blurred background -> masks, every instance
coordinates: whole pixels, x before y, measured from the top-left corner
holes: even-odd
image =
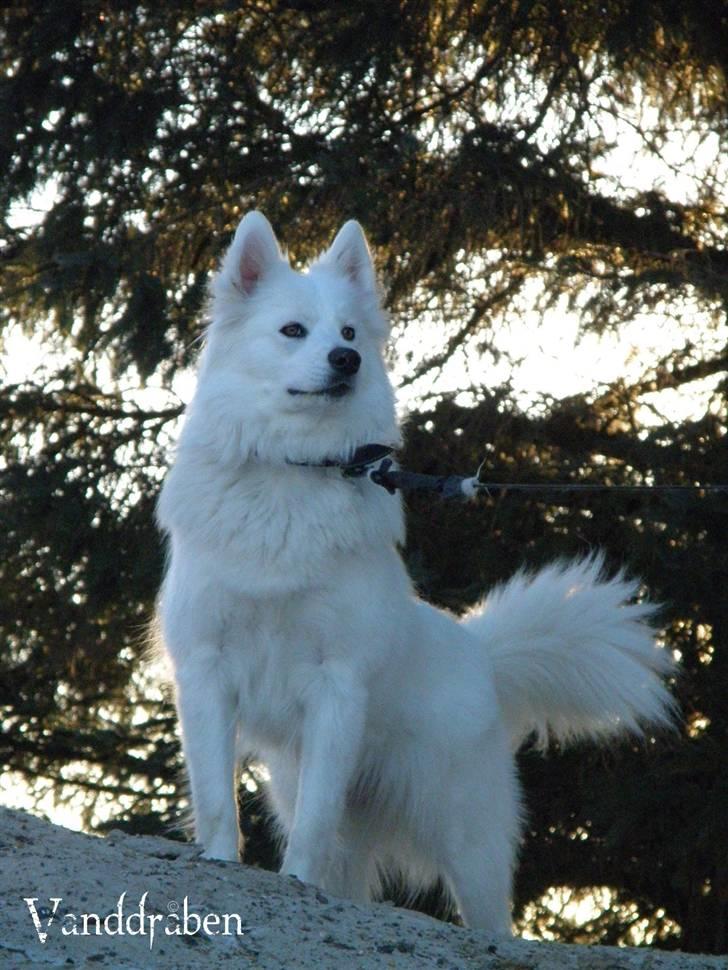
[[[155,499],[193,383],[191,372],[204,329],[207,280],[242,214],[253,206],[265,211],[298,266],[324,248],[344,219],[357,218],[370,238],[395,329],[389,356],[407,428],[402,465],[421,472],[471,474],[480,463],[491,481],[696,485],[728,482],[727,408],[728,5],[722,0],[576,0],[567,4],[521,0],[392,0],[148,4],[39,0],[0,11],[0,802],[42,813],[74,828],[181,834],[186,801],[173,705],[144,659],[146,633],[164,560],[153,517]],[[609,563],[644,578],[644,595],[663,604],[660,635],[683,664],[675,689],[685,717],[682,733],[600,750],[586,745],[543,757],[526,747],[520,756],[530,808],[515,896],[519,930],[534,938],[636,944],[710,952],[728,951],[728,496],[696,490],[693,495],[506,493],[463,507],[420,495],[408,498],[407,564],[423,596],[459,613],[519,567],[604,548]],[[259,792],[263,769],[253,764],[244,772],[239,798],[249,863],[276,864]],[[421,905],[441,912],[434,893]]]

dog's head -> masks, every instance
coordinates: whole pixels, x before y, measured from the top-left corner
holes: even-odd
[[[242,221],[212,283],[211,320],[198,390],[210,420],[232,421],[243,451],[272,459],[310,460],[348,454],[368,442],[397,443],[398,437],[393,396],[382,358],[388,327],[367,242],[358,222],[346,222],[328,250],[303,273],[294,272],[279,246],[271,226],[260,212],[249,212]]]

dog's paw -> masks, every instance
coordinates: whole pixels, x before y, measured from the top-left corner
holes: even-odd
[[[236,851],[217,851],[213,848],[207,848],[200,846],[195,858],[209,861],[236,862],[240,861],[239,853]]]

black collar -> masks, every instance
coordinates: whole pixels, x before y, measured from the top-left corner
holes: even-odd
[[[359,447],[351,454],[345,457],[325,458],[319,461],[294,461],[288,460],[287,463],[295,466],[324,468],[329,467],[336,467],[341,469],[343,474],[348,477],[354,477],[364,474],[369,466],[389,456],[396,449],[392,446],[375,443],[370,443]]]

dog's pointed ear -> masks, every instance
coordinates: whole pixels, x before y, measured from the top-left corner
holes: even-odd
[[[255,210],[247,213],[239,225],[232,244],[224,260],[223,271],[229,274],[235,286],[245,294],[251,296],[264,276],[284,259],[274,232],[269,222],[261,212]]]
[[[345,223],[339,231],[324,258],[327,263],[341,272],[353,283],[362,290],[371,293],[377,293],[377,283],[376,274],[368,244],[362,229],[358,222],[351,220]]]

